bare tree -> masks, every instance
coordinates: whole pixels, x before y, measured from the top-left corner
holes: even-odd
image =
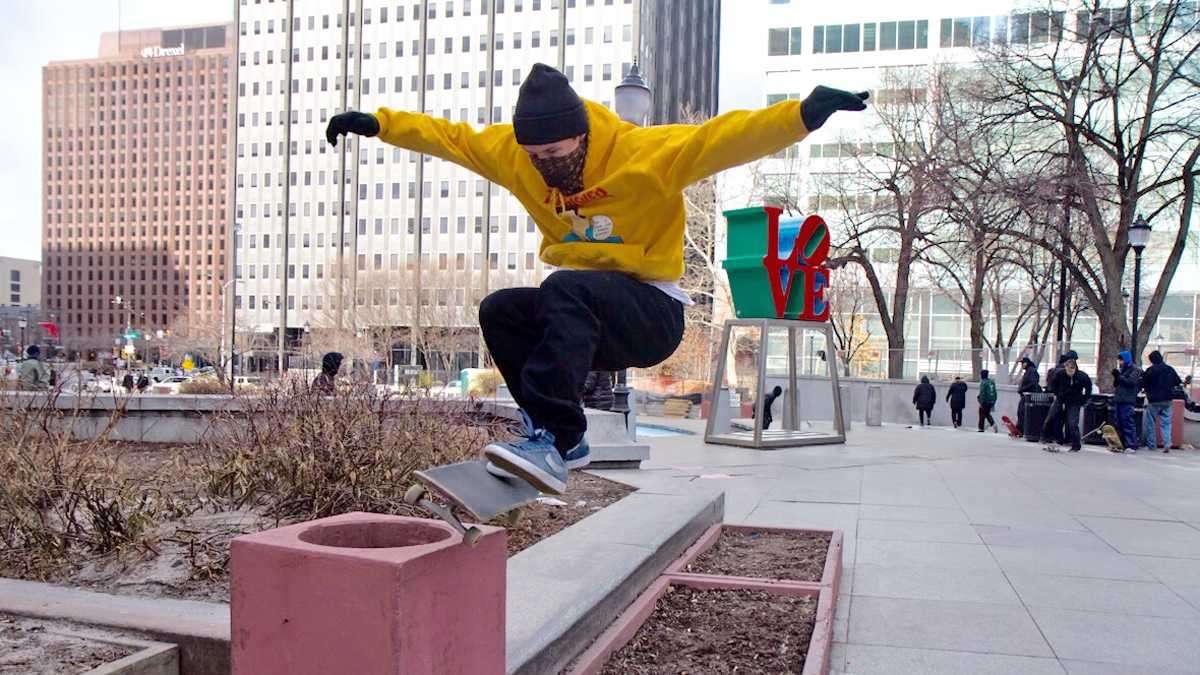
[[[861,269],[872,296],[889,349],[888,378],[897,379],[904,377],[905,325],[913,273],[933,244],[933,233],[944,214],[941,208],[944,198],[937,162],[946,140],[940,135],[936,119],[938,89],[933,88],[928,69],[888,69],[874,99],[875,123],[863,131],[865,136],[883,141],[864,143],[842,142],[820,146],[820,157],[830,154],[850,161],[839,163],[835,172],[821,171],[814,166],[813,181],[818,194],[812,197],[809,210],[835,216],[830,224],[835,251],[828,265],[833,268],[852,263]]]
[[[826,295],[830,308],[829,318],[834,337],[836,355],[842,366],[844,375],[849,378],[852,374],[852,366],[864,356],[873,336],[870,327],[869,313],[873,306],[870,292],[857,269],[844,268],[831,272],[830,288]]]
[[[1162,269],[1137,334],[1137,344],[1145,346],[1184,250],[1193,213],[1200,148],[1200,44],[1195,2],[1168,0],[1158,4],[1105,7],[1097,0],[1090,0],[1073,17],[1053,8],[1019,16],[1031,29],[1023,43],[987,47],[981,55],[981,68],[987,80],[979,95],[988,106],[985,119],[1025,142],[1022,157],[1029,176],[1013,185],[1018,193],[1055,175],[1065,204],[1064,219],[1077,212],[1085,236],[1066,236],[1062,223],[1047,224],[1044,232],[1012,233],[1057,255],[1099,319],[1099,363],[1111,361],[1120,346],[1129,343],[1130,327],[1121,290],[1129,254],[1129,227],[1138,213],[1157,223],[1173,219],[1172,231],[1160,239]],[[1099,368],[1100,380],[1109,382],[1108,370]]]

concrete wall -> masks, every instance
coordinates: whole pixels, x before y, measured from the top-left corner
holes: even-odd
[[[839,383],[848,394],[843,401],[844,408],[848,409],[852,422],[859,424],[866,421],[867,386],[880,386],[883,393],[882,421],[886,423],[916,424],[919,416],[911,402],[915,383],[906,381],[870,380],[840,378]],[[800,419],[829,420],[834,416],[830,380],[821,378],[799,377]],[[999,425],[1000,415],[1007,415],[1015,421],[1019,398],[1016,385],[997,385],[998,401],[993,412],[993,417]],[[935,385],[939,400],[933,411],[933,424],[951,426],[950,409],[945,399],[949,384]],[[977,383],[968,383],[967,406],[964,410],[964,426],[975,426],[978,420]],[[767,378],[767,391],[777,385],[785,389],[785,400],[788,387],[787,378]],[[782,419],[783,403],[777,402],[773,410],[774,419]]]

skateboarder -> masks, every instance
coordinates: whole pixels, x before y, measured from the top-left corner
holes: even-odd
[[[1052,390],[1055,395],[1055,399],[1044,425],[1042,435],[1044,440],[1052,437],[1052,431],[1066,419],[1064,443],[1070,443],[1070,452],[1078,452],[1081,448],[1081,436],[1079,415],[1081,407],[1086,403],[1092,392],[1092,382],[1089,376],[1078,368],[1076,358],[1069,358],[1056,373],[1055,378],[1050,384]],[[1057,452],[1053,446],[1047,445],[1046,449]],[[1072,356],[1075,352],[1068,352],[1067,356]]]
[[[484,339],[515,400],[530,417],[525,439],[488,445],[484,450],[496,474],[514,473],[547,493],[563,492],[568,468],[587,465],[586,420],[579,399],[587,372],[652,366],[668,358],[680,343],[684,329],[683,308],[692,301],[677,283],[684,271],[685,187],[715,173],[783,150],[817,129],[837,110],[865,110],[867,96],[819,86],[804,100],[786,100],[759,111],[732,111],[698,125],[668,125],[640,128],[623,121],[604,106],[579,98],[562,72],[536,63],[521,86],[510,124],[495,124],[481,130],[422,114],[382,108],[374,114],[351,111],[332,116],[325,134],[331,144],[346,133],[380,137],[384,142],[457,163],[510,190],[537,224],[542,236],[540,258],[559,268],[536,288],[508,288],[493,293],[480,302],[479,320]]]
[[[946,398],[950,406],[953,427],[958,428],[963,426],[963,411],[966,405],[966,396],[968,389],[968,385],[962,380],[961,376],[955,376],[954,382],[949,387]]]
[[[914,388],[913,399],[913,403],[919,414],[920,426],[924,427],[931,423],[932,410],[936,402],[937,393],[935,389],[931,383],[928,376],[922,376],[919,384]]]

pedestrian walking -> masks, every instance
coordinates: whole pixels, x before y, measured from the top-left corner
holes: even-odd
[[[1092,381],[1086,373],[1079,369],[1076,358],[1069,358],[1056,373],[1054,381],[1050,384],[1055,397],[1055,401],[1043,427],[1043,440],[1051,438],[1054,430],[1065,424],[1063,443],[1070,444],[1070,451],[1075,452],[1081,450],[1080,411],[1092,393]],[[1047,443],[1044,449],[1054,452],[1058,449]],[[1068,356],[1075,353],[1068,351]]]
[[[1114,391],[1113,402],[1115,417],[1115,425],[1120,436],[1125,452],[1134,453],[1139,446],[1139,437],[1134,418],[1134,412],[1139,392],[1142,386],[1143,373],[1133,362],[1130,351],[1120,351],[1118,357],[1119,367],[1112,370],[1114,381]]]
[[[989,371],[985,369],[980,372],[981,377],[979,387],[979,393],[977,397],[979,408],[978,431],[981,432],[985,431],[985,423],[991,427],[994,433],[998,431],[997,425],[992,417],[991,413],[998,399],[998,395],[994,379],[989,378]]]
[[[950,405],[953,428],[959,428],[963,426],[963,411],[966,405],[966,396],[968,389],[968,385],[962,380],[961,376],[956,376],[947,393],[946,399]]]
[[[150,384],[149,378],[145,372],[142,372],[139,376],[137,382],[137,388],[139,393],[143,393],[149,388]]]
[[[763,402],[763,430],[769,429],[773,421],[772,407],[775,401],[782,395],[783,391],[782,386],[775,386],[771,392],[765,394]]]
[[[122,379],[121,384],[127,394],[131,393],[136,386],[136,382],[132,373],[133,372],[126,372]]]
[[[31,344],[26,350],[26,357],[18,368],[18,384],[21,390],[45,390],[50,387],[51,377],[49,369],[40,359],[40,346]]]
[[[919,413],[920,426],[924,427],[931,424],[932,411],[935,405],[937,396],[936,391],[934,387],[927,376],[921,376],[921,382],[914,388],[913,399],[913,403]]]
[[[336,378],[340,370],[341,364],[344,358],[340,352],[327,352],[322,359],[322,370],[314,379],[311,385],[311,390],[316,394],[322,396],[332,396],[336,390]]]
[[[1159,351],[1155,350],[1149,354],[1150,366],[1144,373],[1141,382],[1146,395],[1146,404],[1143,416],[1145,441],[1146,447],[1151,450],[1157,449],[1157,432],[1162,436],[1162,453],[1168,453],[1171,445],[1172,405],[1176,389],[1182,386],[1182,381],[1173,367],[1167,364]]]

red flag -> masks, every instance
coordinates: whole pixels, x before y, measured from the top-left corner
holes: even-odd
[[[59,329],[56,323],[52,322],[40,322],[38,325],[44,330],[51,339],[59,340]]]

